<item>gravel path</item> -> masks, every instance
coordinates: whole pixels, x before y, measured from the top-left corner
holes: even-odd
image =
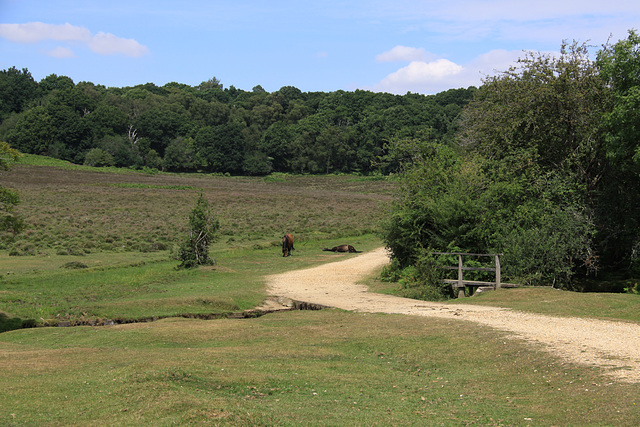
[[[474,305],[455,305],[427,302],[369,292],[367,287],[357,283],[382,268],[389,261],[387,252],[382,248],[357,256],[348,255],[346,260],[327,264],[317,267],[269,276],[267,280],[270,295],[352,311],[414,315],[471,321],[506,331],[512,336],[539,343],[554,354],[578,363],[606,367],[609,373],[624,381],[640,382],[640,325],[627,323],[581,318],[564,318],[532,314],[509,309]]]

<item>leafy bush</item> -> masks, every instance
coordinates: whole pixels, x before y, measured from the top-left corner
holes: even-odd
[[[216,241],[220,224],[218,220],[214,218],[210,211],[208,203],[201,192],[195,206],[189,217],[188,232],[188,236],[179,248],[178,255],[181,262],[178,268],[192,268],[201,265],[209,265],[214,263],[213,259],[209,255],[209,245]]]
[[[113,166],[115,165],[115,160],[111,154],[99,148],[93,148],[86,153],[84,161],[84,165],[96,167]]]
[[[408,298],[433,301],[437,301],[446,299],[452,296],[451,286],[443,282],[444,275],[437,258],[428,251],[422,250],[415,264],[402,268],[396,258],[391,263],[382,270],[381,277],[382,281],[397,282],[400,287],[397,292],[397,295]]]

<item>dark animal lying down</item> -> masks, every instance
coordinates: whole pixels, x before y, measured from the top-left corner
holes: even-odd
[[[343,245],[336,246],[330,249],[328,248],[324,248],[323,251],[344,252],[354,253],[358,253],[360,251],[356,251],[356,249],[351,245],[345,245],[347,244]]]

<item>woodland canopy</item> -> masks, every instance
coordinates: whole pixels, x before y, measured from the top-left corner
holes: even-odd
[[[168,171],[264,175],[274,172],[315,173],[393,173],[394,164],[380,165],[375,161],[384,151],[385,142],[394,138],[417,138],[427,130],[443,141],[452,140],[456,130],[456,118],[477,89],[456,89],[430,96],[409,93],[402,96],[364,91],[304,92],[290,85],[270,94],[258,85],[249,92],[231,86],[225,89],[215,77],[194,87],[177,83],[169,83],[161,87],[151,83],[122,88],[109,88],[89,82],[74,83],[69,77],[52,74],[36,83],[28,70],[13,67],[0,72],[0,138],[21,152],[44,155],[93,166],[145,167]]]

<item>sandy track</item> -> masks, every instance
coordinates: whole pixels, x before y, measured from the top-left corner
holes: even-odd
[[[386,250],[381,248],[358,256],[350,256],[345,260],[307,269],[294,271],[266,277],[270,295],[358,312],[401,314],[455,319],[475,322],[507,332],[512,336],[541,344],[549,351],[559,356],[581,364],[602,366],[607,368],[609,373],[625,381],[640,382],[640,325],[627,323],[578,318],[563,318],[525,313],[509,309],[484,306],[464,305],[451,305],[427,302],[374,293],[357,283],[389,262]]]

